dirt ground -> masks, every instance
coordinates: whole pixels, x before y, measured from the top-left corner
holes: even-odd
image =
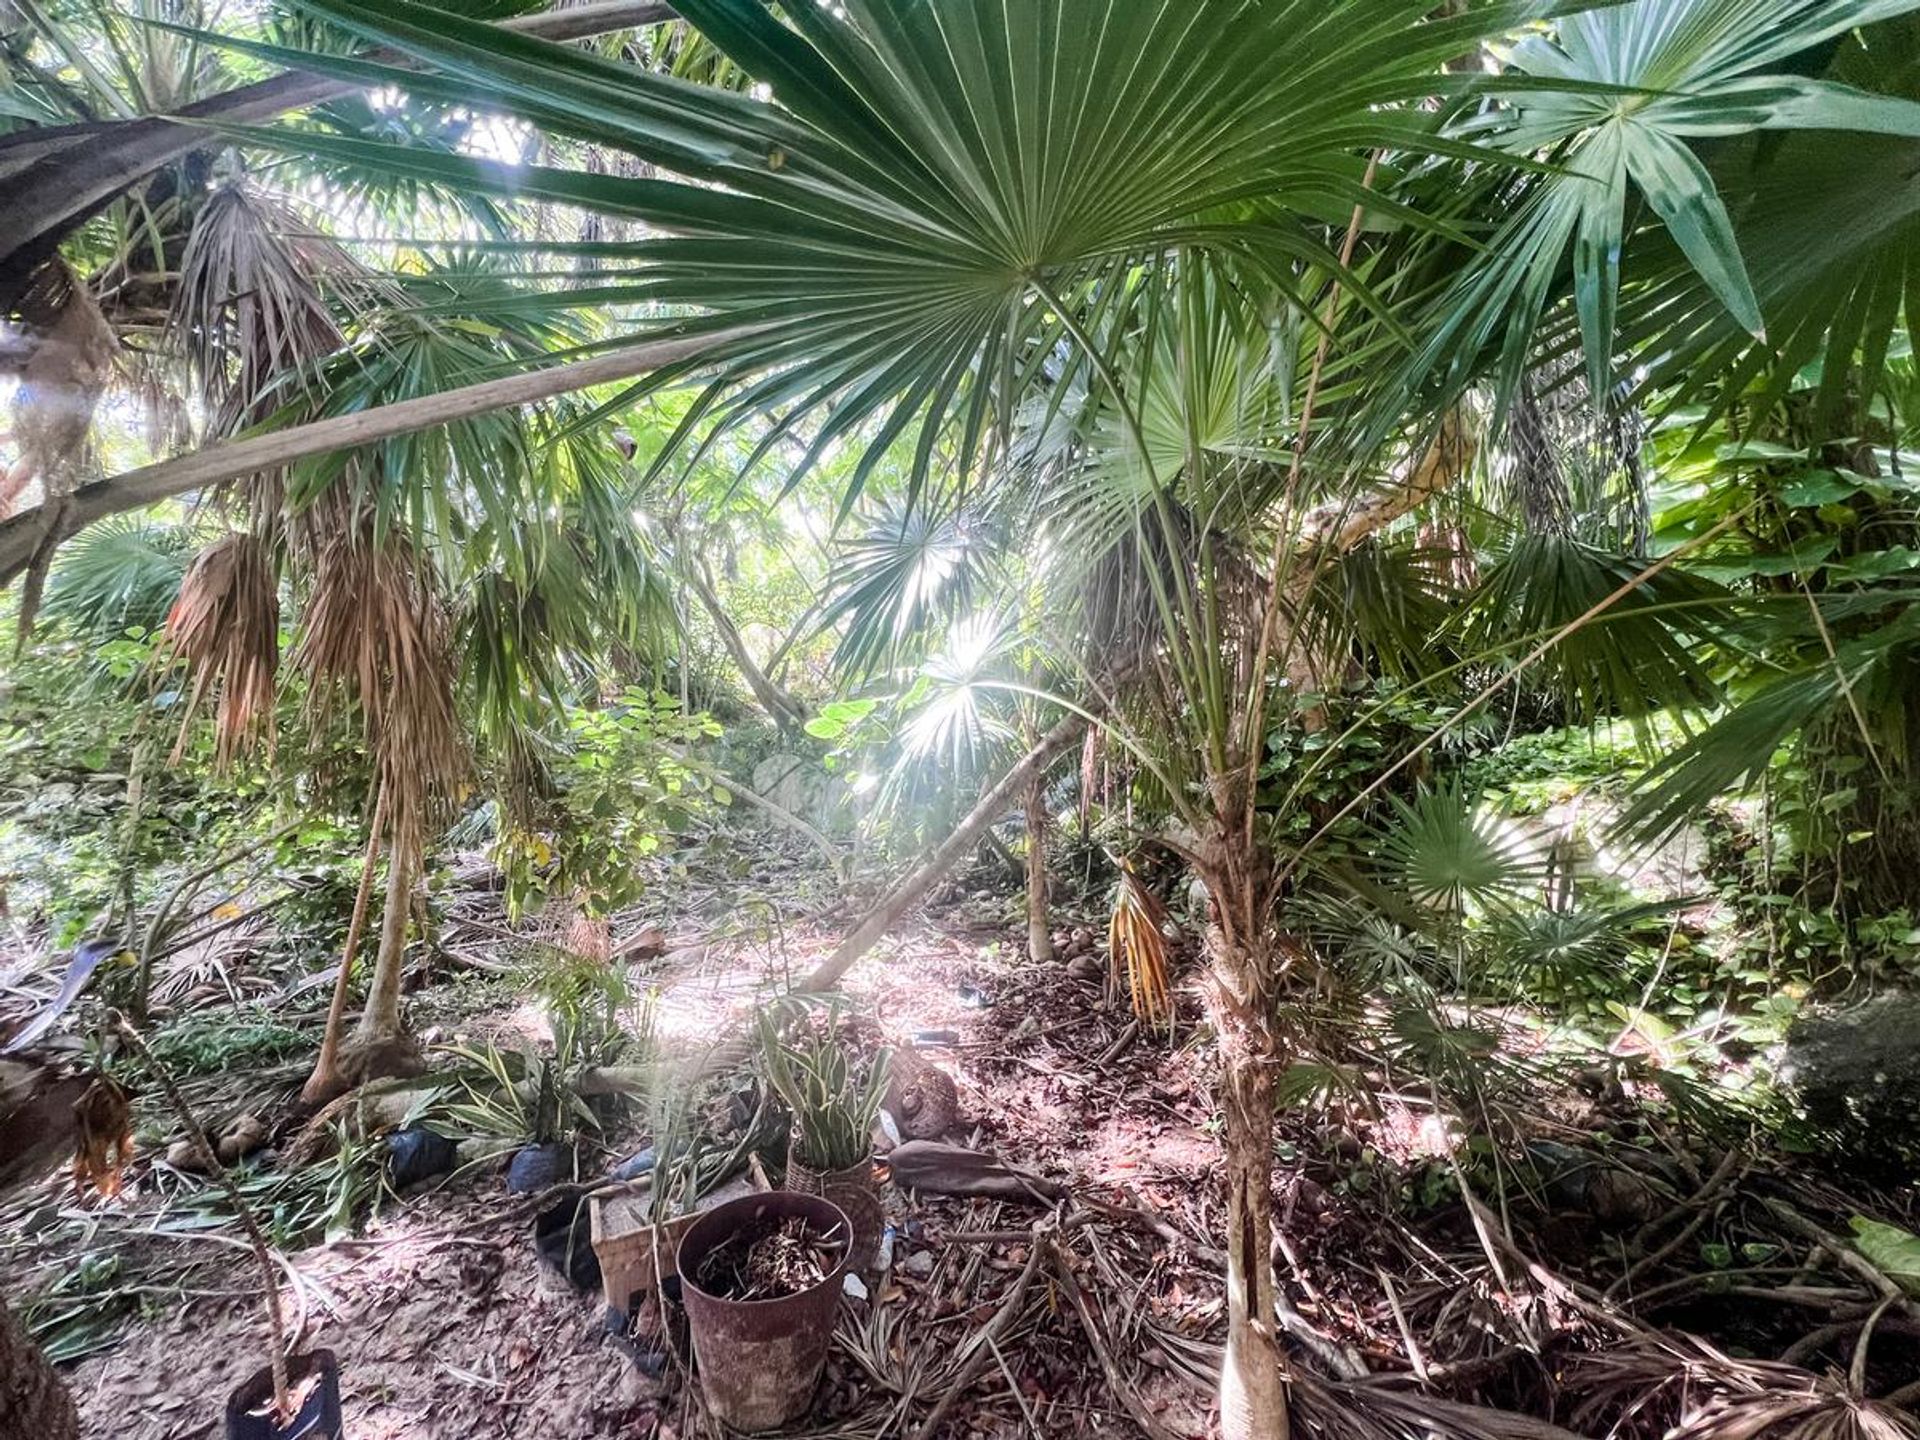
[[[961,1115],[949,1135],[1145,1216],[1119,1220],[1099,1264],[1137,1270],[1140,1287],[1107,1343],[1128,1348],[1127,1327],[1152,1323],[1206,1345],[1222,1311],[1211,1267],[1150,1226],[1165,1225],[1205,1253],[1215,1149],[1195,1055],[1159,1035],[1143,1042],[1096,984],[1035,972],[1002,935],[963,908],[924,920],[863,964],[845,985],[872,1039],[916,1050],[956,1081]],[[283,1302],[304,1346],[336,1353],[353,1437],[700,1434],[700,1420],[673,1372],[654,1378],[604,1328],[603,1306],[539,1261],[530,1239],[530,1206],[491,1169],[449,1188],[387,1204],[358,1235],[287,1256]],[[911,1434],[946,1388],[957,1343],[995,1313],[1030,1254],[1022,1239],[1044,1209],[894,1193],[886,1201],[898,1234],[890,1272],[867,1303],[849,1299],[816,1414],[831,1434]],[[262,1362],[265,1331],[259,1297],[246,1291],[247,1256],[235,1249],[226,1288],[202,1282],[176,1302],[162,1295],[103,1352],[81,1359],[68,1373],[89,1431],[142,1440],[177,1440],[217,1433],[223,1396]],[[1078,1323],[1056,1293],[1003,1341],[1000,1356],[950,1408],[937,1434],[1140,1435],[1105,1384]],[[811,963],[833,937],[798,933],[786,952],[686,939],[634,976],[660,985],[656,1025],[665,1046],[698,1047],[739,1025],[761,987]],[[1204,1423],[1204,1391],[1190,1380],[1127,1362],[1141,1377],[1133,1397],[1195,1434]],[[463,1031],[510,1034],[526,1020],[508,1007],[468,1018]]]

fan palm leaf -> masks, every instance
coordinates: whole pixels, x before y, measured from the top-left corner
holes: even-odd
[[[1529,5],[1482,2],[1441,20],[1409,0],[1202,6],[1083,0],[897,6],[872,0],[787,10],[785,22],[746,0],[692,0],[683,16],[771,92],[771,99],[705,90],[628,65],[498,32],[399,0],[312,0],[303,8],[429,65],[433,79],[384,78],[506,107],[540,125],[625,150],[683,179],[645,179],[489,162],[310,136],[277,135],[275,143],[321,155],[646,221],[670,233],[638,246],[641,272],[617,298],[704,311],[715,328],[750,320],[765,328],[725,346],[722,384],[690,420],[773,411],[786,426],[816,415],[815,449],[871,420],[884,440],[917,425],[922,470],[936,434],[955,433],[958,454],[969,459],[1045,365],[1083,369],[1071,331],[1137,260],[1184,244],[1234,254],[1285,292],[1297,287],[1302,264],[1334,272],[1319,226],[1361,198],[1361,151],[1422,154],[1462,148],[1442,138],[1425,102],[1444,63],[1531,15]],[[313,56],[302,62],[372,81],[380,67]],[[850,499],[866,482],[866,461],[849,478]]]

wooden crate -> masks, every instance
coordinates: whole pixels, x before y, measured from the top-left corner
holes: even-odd
[[[630,1308],[634,1295],[656,1289],[654,1233],[649,1216],[650,1196],[644,1189],[590,1201],[590,1239],[602,1271],[604,1303],[624,1313]],[[659,1241],[660,1256],[670,1270],[681,1235],[703,1209],[754,1191],[743,1177],[722,1186],[701,1200],[700,1209],[666,1223]]]

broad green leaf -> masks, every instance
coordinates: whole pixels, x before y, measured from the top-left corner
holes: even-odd
[[[1920,1295],[1920,1237],[1895,1226],[1855,1215],[1850,1222],[1856,1246],[1862,1255],[1886,1276],[1911,1294]]]

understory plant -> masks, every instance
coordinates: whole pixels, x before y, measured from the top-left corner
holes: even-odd
[[[761,1060],[768,1084],[793,1115],[794,1157],[811,1168],[831,1172],[858,1166],[871,1156],[871,1132],[887,1087],[890,1052],[882,1048],[864,1067],[855,1063],[839,1036],[831,1028],[784,1031],[776,1010],[763,1010],[759,1022]]]

